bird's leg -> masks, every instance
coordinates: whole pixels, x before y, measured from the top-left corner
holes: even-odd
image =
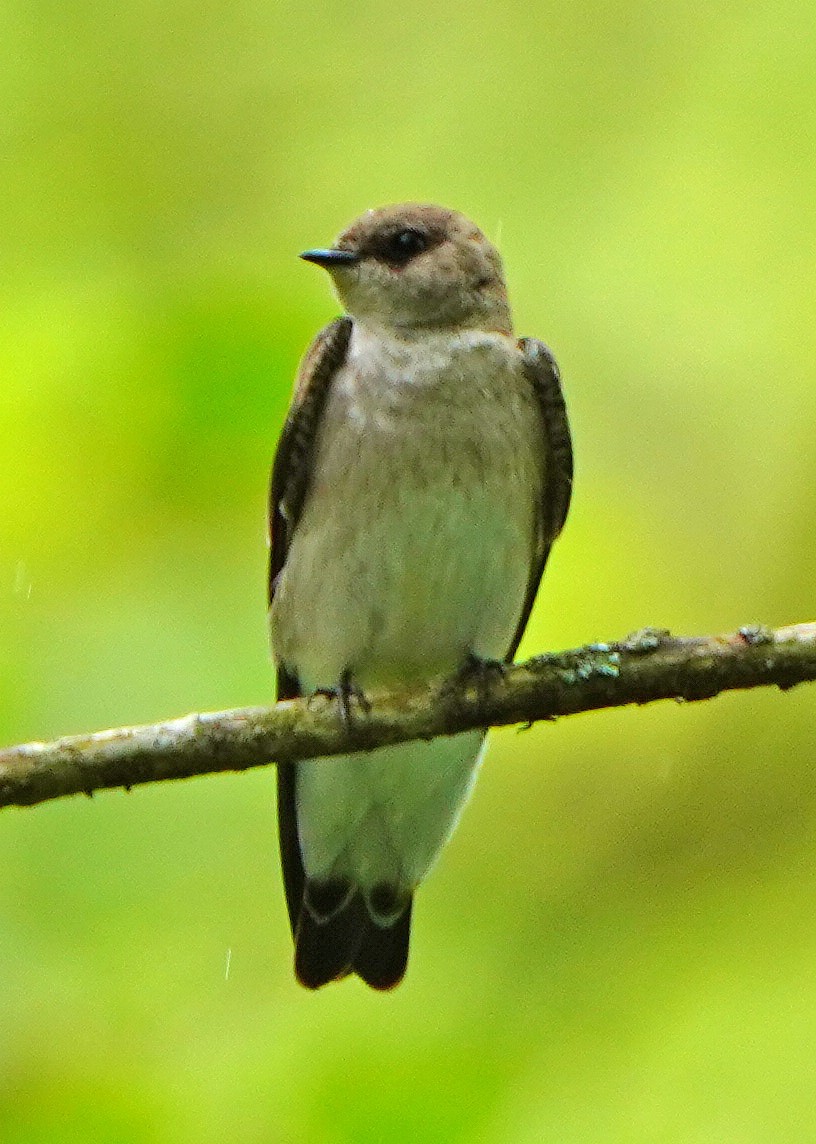
[[[337,697],[344,726],[348,733],[352,728],[352,701],[355,701],[364,715],[368,715],[371,709],[371,705],[362,689],[355,683],[350,669],[346,669],[341,676],[337,693]]]
[[[475,688],[480,706],[484,707],[489,697],[492,686],[497,680],[503,680],[509,665],[503,660],[479,656],[469,650],[462,665],[450,681],[447,690],[454,699],[463,691],[470,687]]]
[[[337,701],[340,715],[345,731],[351,733],[353,726],[352,704],[354,701],[365,716],[371,711],[371,705],[362,689],[355,684],[351,669],[345,669],[342,673],[338,683],[335,687],[321,688],[316,689],[313,695],[327,697]]]

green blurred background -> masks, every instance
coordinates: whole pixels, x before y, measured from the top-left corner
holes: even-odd
[[[812,619],[816,541],[816,8],[802,0],[742,4],[429,4],[120,3],[4,2],[0,15],[3,210],[0,303],[0,740],[7,743],[272,698],[264,614],[266,477],[298,357],[317,327],[336,313],[325,276],[295,259],[301,248],[326,243],[363,208],[411,197],[466,211],[502,246],[520,332],[547,339],[561,362],[577,446],[576,498],[520,654],[618,636],[649,623],[689,633]],[[310,995],[295,986],[276,853],[272,771],[210,777],[0,815],[0,1139],[5,1144],[332,1144],[411,1141],[539,1144],[787,1144],[816,1140],[816,773],[813,766],[814,689],[591,715],[494,737],[475,796],[455,839],[419,899],[409,977],[394,995],[376,996],[354,981]]]

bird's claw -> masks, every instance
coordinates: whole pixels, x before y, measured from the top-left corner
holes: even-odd
[[[499,680],[503,680],[509,665],[501,660],[477,656],[475,653],[469,652],[464,662],[449,684],[449,693],[455,697],[470,688],[475,689],[479,704],[485,707],[494,683]]]
[[[353,730],[354,720],[352,707],[354,702],[364,715],[368,715],[371,709],[371,704],[364,692],[354,681],[350,670],[346,670],[342,674],[338,683],[335,687],[326,687],[318,688],[312,693],[312,697],[319,696],[336,701],[345,731],[349,733]]]

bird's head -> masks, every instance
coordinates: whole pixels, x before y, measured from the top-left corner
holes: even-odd
[[[405,331],[433,328],[473,328],[510,333],[511,322],[501,261],[497,250],[474,224],[458,212],[432,205],[408,203],[368,211],[346,228],[331,248],[305,251],[300,257],[324,267],[331,274],[338,297],[350,315],[367,323]]]

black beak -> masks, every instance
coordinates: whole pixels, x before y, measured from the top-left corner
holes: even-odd
[[[300,254],[300,258],[330,270],[336,267],[351,265],[359,261],[359,256],[352,251],[336,248],[314,249],[305,251]]]

